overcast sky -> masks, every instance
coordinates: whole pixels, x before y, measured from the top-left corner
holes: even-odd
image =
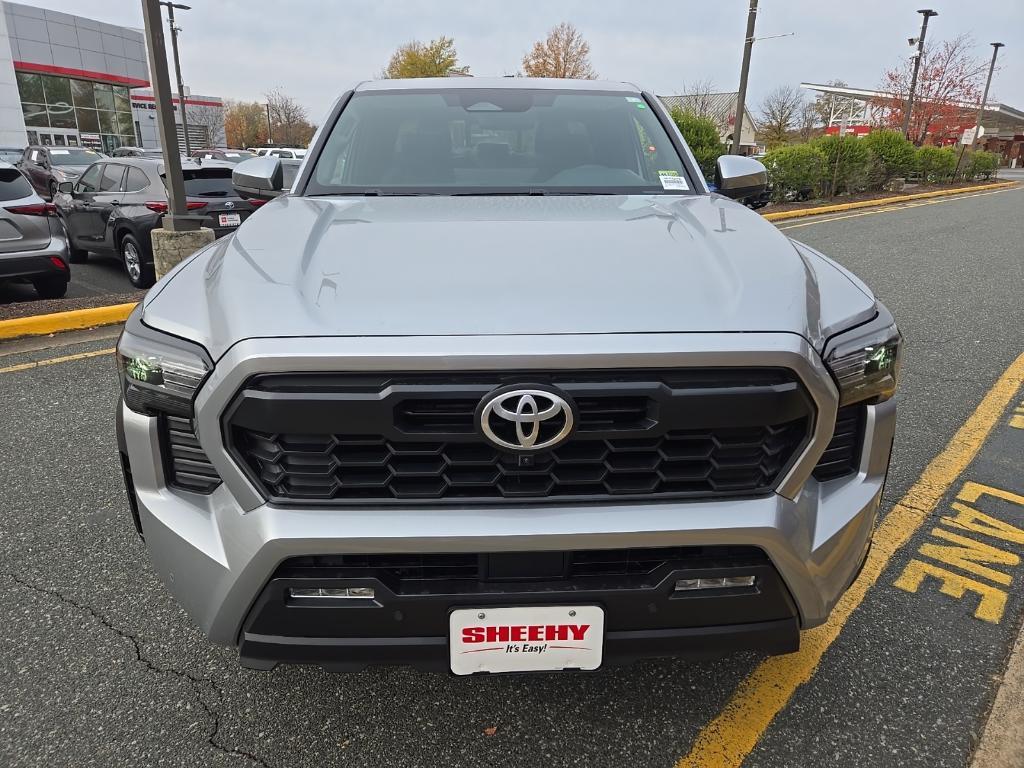
[[[395,47],[411,39],[428,40],[443,35],[454,37],[460,60],[479,76],[516,73],[526,50],[558,22],[571,20],[590,42],[592,64],[602,78],[633,81],[662,95],[680,92],[688,82],[710,78],[719,90],[736,90],[748,3],[744,0],[519,0],[467,0],[463,2],[419,0],[185,0],[193,10],[178,13],[183,78],[193,93],[259,101],[263,92],[279,86],[306,106],[314,123],[320,121],[334,97],[348,86],[381,72]],[[840,79],[855,87],[873,88],[880,83],[882,72],[912,53],[905,40],[919,31],[921,0],[861,0],[843,3],[818,0],[761,0],[756,36],[794,32],[796,36],[758,42],[754,46],[748,102],[755,110],[766,92],[777,85]],[[967,31],[976,39],[978,57],[990,58],[989,41],[1005,42],[990,97],[1024,110],[1024,0],[930,0],[940,15],[930,21],[928,40],[941,40]],[[28,3],[132,27],[143,27],[140,0],[22,0]]]

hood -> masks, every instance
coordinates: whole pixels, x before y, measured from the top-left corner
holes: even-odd
[[[61,173],[65,175],[75,176],[79,176],[90,166],[86,165],[55,165],[51,167],[51,172],[57,173]]]
[[[839,323],[863,322],[874,314],[874,299],[834,265],[807,249],[801,249],[756,213],[723,197],[691,196],[411,197],[310,198],[283,196],[264,206],[232,236],[214,243],[149,293],[144,318],[147,325],[202,342],[216,359],[236,341],[254,337],[536,334],[682,332],[790,332],[802,335],[818,348]]]

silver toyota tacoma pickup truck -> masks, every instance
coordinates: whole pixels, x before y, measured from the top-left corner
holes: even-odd
[[[336,671],[394,662],[461,674],[594,669],[643,657],[718,654],[744,648],[780,654],[798,649],[800,631],[823,623],[865,561],[890,459],[901,339],[890,313],[861,281],[833,261],[788,237],[737,201],[764,191],[765,169],[751,158],[720,157],[712,194],[683,139],[656,98],[631,84],[591,81],[457,78],[362,83],[339,98],[288,186],[281,159],[260,157],[237,165],[233,184],[245,194],[271,200],[229,235],[194,254],[155,285],[127,322],[117,349],[123,397],[117,415],[121,457],[133,517],[161,579],[212,641],[238,647],[242,665],[268,670],[279,663],[313,663]]]

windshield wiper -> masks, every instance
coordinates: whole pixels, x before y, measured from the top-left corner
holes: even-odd
[[[546,190],[537,188],[527,189],[501,190],[497,191],[491,190],[469,191],[454,191],[449,194],[455,196],[544,196],[551,193]]]

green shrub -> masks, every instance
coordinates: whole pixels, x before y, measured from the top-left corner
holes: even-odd
[[[826,165],[826,156],[820,149],[809,144],[798,144],[778,148],[770,151],[765,155],[763,162],[768,171],[768,177],[773,199],[778,202],[795,199],[801,200],[816,196],[820,193]]]
[[[674,107],[670,112],[670,116],[679,129],[694,155],[705,177],[709,181],[713,180],[717,158],[725,153],[725,146],[721,141],[718,127],[713,120],[684,111],[678,107]]]
[[[822,188],[828,195],[833,196],[842,192],[856,192],[867,188],[870,183],[870,174],[872,163],[872,153],[862,139],[852,136],[825,135],[810,143],[825,155],[826,160]]]
[[[893,178],[900,177],[906,178],[915,168],[917,156],[913,143],[904,137],[901,132],[890,130],[877,130],[870,133],[862,140],[875,157],[876,163],[872,175],[872,181],[879,185]]]
[[[996,153],[978,150],[971,155],[967,171],[967,178],[971,179],[980,178],[989,179],[997,169],[999,165],[1000,156]]]
[[[947,182],[952,178],[957,162],[956,152],[950,147],[922,146],[917,151],[917,162],[924,181],[936,183]]]

